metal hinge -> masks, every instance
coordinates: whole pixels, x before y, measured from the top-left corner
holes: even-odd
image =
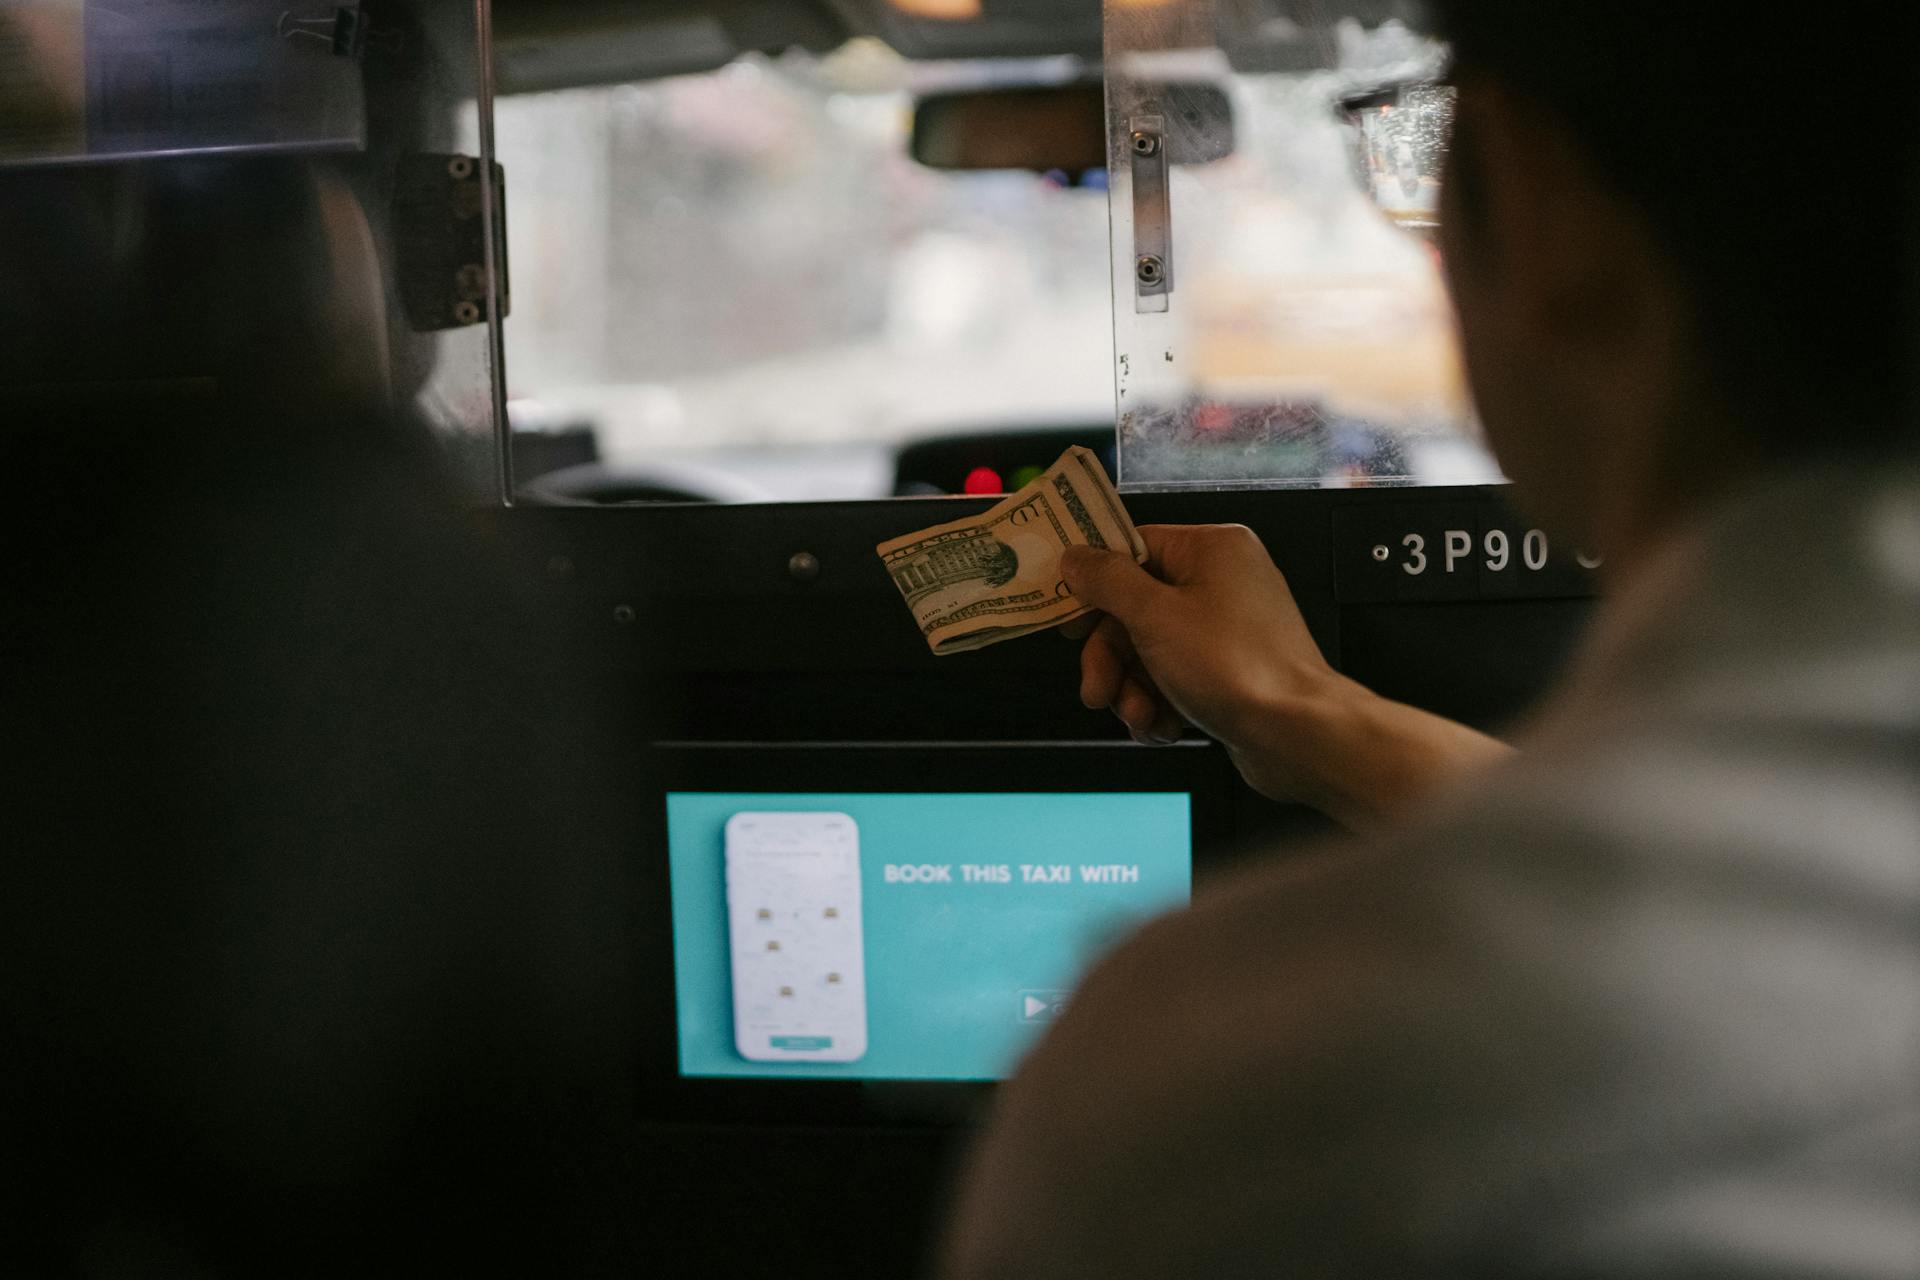
[[[487,320],[488,274],[480,160],[467,155],[428,153],[408,156],[400,163],[394,205],[396,271],[402,304],[411,327],[421,333],[476,325]],[[502,276],[498,292],[501,317],[510,312],[510,282],[507,270],[504,169],[496,163],[493,168],[497,262]]]

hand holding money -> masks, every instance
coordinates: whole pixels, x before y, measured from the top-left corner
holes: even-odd
[[[1068,545],[1085,545],[1129,552],[1136,562],[1145,562],[1147,550],[1097,458],[1085,448],[1071,447],[1046,473],[984,513],[885,542],[876,548],[936,656],[963,652],[1059,625],[1090,611],[1067,588],[1060,574],[1060,555]]]

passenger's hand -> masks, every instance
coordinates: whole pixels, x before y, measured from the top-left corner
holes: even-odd
[[[1331,668],[1310,634],[1285,579],[1253,532],[1241,526],[1145,526],[1140,530],[1150,555],[1144,568],[1124,554],[1074,546],[1062,557],[1063,578],[1075,595],[1102,615],[1093,624],[1082,649],[1081,699],[1090,708],[1111,708],[1139,742],[1171,742],[1190,723],[1223,744],[1250,785],[1269,796],[1305,801],[1356,827],[1373,825],[1446,778],[1506,750],[1470,729],[1379,697]]]
[[[1172,741],[1187,722],[1237,751],[1252,747],[1276,716],[1299,704],[1324,697],[1341,683],[1314,643],[1285,580],[1256,536],[1242,526],[1146,526],[1140,531],[1150,554],[1144,569],[1124,554],[1079,547],[1068,549],[1061,568],[1069,590],[1102,614],[1083,647],[1081,697],[1088,707],[1112,709],[1140,741]]]

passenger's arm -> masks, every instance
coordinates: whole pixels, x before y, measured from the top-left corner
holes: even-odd
[[[1171,741],[1188,722],[1225,744],[1248,783],[1266,795],[1306,802],[1353,829],[1376,829],[1457,777],[1506,756],[1510,748],[1466,726],[1380,696],[1330,668],[1309,633],[1284,578],[1253,533],[1240,526],[1146,526],[1141,531],[1151,554],[1145,570],[1118,553],[1074,547],[1063,562],[1066,581],[1077,596],[1106,615],[1088,635],[1082,658],[1082,700],[1090,707],[1111,707],[1140,741]]]

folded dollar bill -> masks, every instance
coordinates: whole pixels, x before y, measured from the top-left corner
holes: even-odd
[[[1062,624],[1089,611],[1067,589],[1058,570],[1061,552],[1071,544],[1125,551],[1144,563],[1147,550],[1098,459],[1085,448],[1072,447],[1040,477],[984,513],[885,542],[876,548],[936,656],[964,652]]]

